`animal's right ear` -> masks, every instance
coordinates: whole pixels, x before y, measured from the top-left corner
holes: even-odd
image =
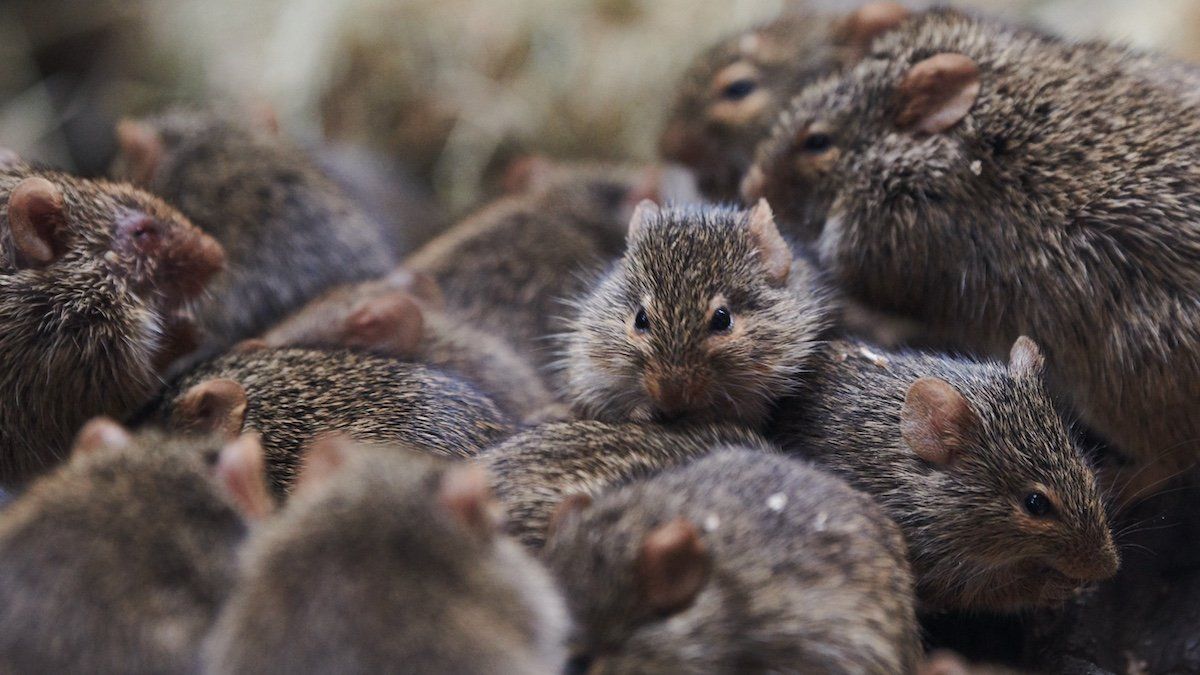
[[[627,233],[627,240],[631,241],[638,236],[638,233],[648,228],[653,222],[659,218],[661,211],[657,203],[649,199],[643,199],[636,206],[631,216]]]
[[[294,484],[293,493],[299,493],[309,491],[325,483],[337,473],[353,450],[354,442],[349,436],[337,432],[323,434],[314,439],[303,455],[300,468]]]
[[[968,56],[956,53],[940,53],[925,59],[912,66],[902,79],[896,90],[897,106],[896,124],[901,130],[930,135],[940,133],[954,127],[966,116],[977,99],[981,86],[981,75],[977,64]]]
[[[501,180],[501,187],[504,193],[511,195],[520,194],[527,192],[544,182],[554,172],[554,161],[539,155],[528,155],[513,159],[504,170]]]
[[[749,231],[768,274],[768,281],[772,286],[780,287],[786,284],[793,261],[793,252],[778,230],[771,208],[765,199],[760,199],[748,214]]]
[[[16,265],[23,268],[39,268],[51,264],[67,251],[67,222],[63,192],[57,185],[42,177],[30,177],[21,181],[10,194],[8,204],[8,218],[11,234],[16,250]]]
[[[864,54],[874,39],[898,26],[911,15],[909,10],[897,2],[880,1],[867,3],[838,22],[834,29],[834,43],[853,48],[857,54]]]
[[[129,446],[132,441],[132,437],[122,425],[108,417],[101,416],[92,419],[83,426],[77,435],[71,451],[72,457],[90,454],[96,450],[105,449],[118,450]]]
[[[244,388],[236,381],[229,379],[210,379],[193,386],[182,395],[176,404],[173,420],[181,428],[189,431],[209,433],[221,433],[230,439],[239,435],[244,423],[247,404],[247,396]]]
[[[1045,360],[1040,348],[1033,340],[1026,336],[1020,336],[1014,343],[1010,351],[1009,368],[1009,375],[1015,379],[1028,378],[1038,379],[1042,377],[1045,369]]]
[[[437,309],[445,309],[445,299],[439,284],[434,277],[424,272],[414,271],[401,267],[390,272],[385,279],[386,286],[401,290],[406,291],[429,307]]]
[[[486,470],[481,466],[467,462],[461,462],[450,465],[442,475],[437,494],[438,501],[450,514],[457,521],[469,531],[482,538],[491,537],[498,529],[502,522],[502,511],[491,495],[489,476]]]
[[[665,616],[682,610],[691,604],[707,582],[711,566],[711,558],[694,523],[684,518],[678,518],[652,529],[644,538],[635,565],[635,574],[644,608],[654,615]]]
[[[217,480],[223,485],[239,511],[249,521],[259,520],[271,514],[276,506],[268,491],[266,481],[266,470],[264,452],[257,434],[245,434],[226,444],[220,452],[215,472]]]
[[[148,124],[128,119],[124,119],[118,122],[116,129],[117,143],[126,162],[130,178],[135,184],[146,185],[151,182],[165,154],[165,146],[159,133]]]
[[[348,347],[367,348],[386,348],[389,353],[399,356],[413,356],[421,345],[424,335],[424,319],[422,310],[415,300],[406,292],[393,292],[385,295],[366,299],[359,303],[346,318],[343,325],[343,344]]]
[[[903,439],[919,458],[938,466],[949,466],[966,447],[969,435],[979,424],[978,417],[964,396],[954,386],[942,379],[927,377],[916,380],[909,388],[900,414],[900,430]]]
[[[548,521],[545,535],[548,540],[569,519],[576,517],[589,507],[593,501],[592,497],[587,493],[577,492],[568,495],[556,506]]]

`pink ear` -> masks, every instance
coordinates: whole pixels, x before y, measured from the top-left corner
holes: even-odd
[[[275,505],[267,489],[264,452],[257,434],[245,434],[224,446],[220,453],[215,473],[218,480],[225,487],[238,509],[247,520],[260,520],[273,512]]]
[[[101,416],[94,418],[83,426],[76,437],[72,450],[72,456],[86,455],[101,449],[110,449],[115,450],[127,447],[132,442],[132,438],[126,429],[120,424],[110,418]]]
[[[238,382],[228,379],[210,379],[193,386],[180,397],[175,407],[174,420],[181,427],[187,430],[214,433],[221,433],[230,438],[235,437],[241,432],[248,402],[245,390]]]
[[[639,232],[647,228],[655,220],[657,220],[660,214],[660,208],[654,201],[647,199],[643,199],[636,206],[631,216],[626,239],[631,240],[635,238]]]
[[[662,525],[649,532],[645,537],[635,565],[635,574],[639,584],[644,605],[653,614],[668,615],[687,608],[706,584],[711,564],[710,556],[694,524],[685,518],[678,518]]]
[[[593,499],[589,494],[578,492],[567,495],[555,508],[547,525],[546,535],[547,539],[569,519],[578,515],[592,505]]]
[[[443,309],[445,305],[444,296],[436,279],[427,273],[409,270],[402,267],[394,270],[385,277],[384,284],[395,289],[409,292],[414,297],[433,309]]]
[[[902,408],[900,424],[902,437],[916,455],[926,461],[939,466],[949,466],[966,448],[966,440],[971,432],[978,424],[978,418],[963,395],[955,387],[943,380],[929,377],[916,380],[909,388]]]
[[[508,164],[501,179],[501,187],[506,194],[518,194],[526,192],[536,187],[546,180],[554,172],[554,161],[539,155],[529,155],[516,158]]]
[[[322,434],[313,440],[304,454],[301,468],[297,476],[293,490],[296,493],[306,492],[324,484],[339,472],[354,447],[353,439],[343,434],[334,432]]]
[[[928,58],[914,65],[903,78],[896,91],[899,112],[896,118],[896,124],[900,129],[926,134],[936,134],[952,128],[966,116],[975,102],[981,87],[980,72],[977,65],[970,57],[955,53],[941,53]]]
[[[458,463],[447,468],[441,479],[438,495],[438,502],[460,523],[471,531],[483,536],[490,536],[499,526],[502,519],[490,491],[488,473],[480,466],[468,463]]]
[[[8,148],[4,148],[0,147],[0,169],[10,169],[20,165],[22,161],[18,153]]]
[[[143,185],[150,184],[165,154],[165,147],[159,133],[148,124],[126,119],[118,122],[116,129],[117,142],[127,164],[130,178],[133,182]]]
[[[64,200],[61,189],[49,180],[39,177],[31,177],[23,180],[13,189],[8,202],[8,217],[11,233],[17,254],[17,264],[23,267],[43,267],[55,261],[66,252],[66,218]]]
[[[421,308],[406,292],[394,292],[381,296],[367,299],[359,304],[346,319],[343,328],[345,346],[375,349],[381,349],[398,356],[414,356],[419,349],[424,337],[424,320]]]
[[[748,215],[749,230],[768,275],[771,285],[778,287],[785,284],[789,276],[793,260],[792,250],[777,229],[770,206],[765,199],[760,199]]]
[[[1020,336],[1014,343],[1011,349],[1008,369],[1010,376],[1015,379],[1028,378],[1040,378],[1044,371],[1044,357],[1038,345],[1031,339],[1025,336]]]
[[[843,19],[835,29],[835,41],[839,44],[855,47],[860,51],[865,51],[874,39],[898,26],[910,16],[910,11],[898,2],[869,2]]]

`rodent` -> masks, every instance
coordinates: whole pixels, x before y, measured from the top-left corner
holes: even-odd
[[[818,273],[803,257],[796,257],[777,229],[769,206],[763,201],[747,212],[713,206],[662,210],[648,202],[639,207],[631,220],[627,252],[591,293],[576,302],[573,317],[562,339],[567,397],[583,416],[609,421],[685,420],[738,422],[753,427],[763,424],[775,400],[793,388],[817,347],[827,323],[828,305]]]
[[[797,236],[813,243],[837,284],[869,306],[916,319],[960,349],[997,356],[1019,334],[1032,336],[1052,358],[1051,385],[1066,396],[1084,424],[1139,464],[1130,476],[1117,476],[1127,502],[1160,486],[1200,458],[1200,315],[1192,310],[1200,299],[1200,188],[1194,87],[1180,86],[1181,64],[1096,42],[1076,43],[946,10],[931,10],[873,42],[870,57],[842,75],[811,86],[791,103],[743,185],[746,198],[768,197]]]
[[[772,123],[786,103],[807,84],[858,61],[873,38],[902,22],[909,12],[895,2],[872,2],[847,15],[815,14],[807,8],[792,7],[773,20],[727,38],[698,55],[682,77],[660,140],[660,153],[665,159],[682,163],[695,173],[700,191],[712,201],[737,202],[740,182],[753,161],[755,146],[769,135]]]
[[[272,347],[354,348],[443,368],[467,379],[493,400],[502,411],[517,420],[535,420],[560,407],[539,374],[498,336],[487,333],[444,311],[442,295],[434,280],[401,268],[380,279],[336,288],[315,299],[262,336],[266,345]]]
[[[801,394],[780,404],[769,437],[786,451],[803,456],[876,498],[905,534],[922,608],[1009,612],[1035,606],[1062,604],[1081,584],[1113,577],[1119,564],[1102,497],[1093,474],[1071,439],[1041,380],[1045,361],[1036,344],[1024,337],[1014,343],[1008,364],[979,362],[933,354],[880,352],[860,343],[832,341],[807,377]]]
[[[443,290],[447,309],[485,332],[502,337],[526,360],[545,373],[556,357],[549,338],[562,330],[561,318],[568,311],[563,301],[586,290],[588,281],[622,253],[630,212],[642,198],[657,193],[658,173],[600,165],[555,164],[542,167],[524,189],[492,203],[435,238],[403,262],[404,268],[431,276]]]
[[[250,430],[260,434],[267,458],[267,470],[273,491],[282,496],[290,490],[304,449],[320,434],[339,431],[363,442],[402,443],[442,456],[467,457],[512,435],[515,426],[492,401],[462,379],[422,365],[346,350],[323,351],[291,348],[280,349],[258,348],[236,351],[200,365],[176,379],[153,404],[139,414],[138,421],[180,431],[237,433]]]
[[[0,364],[0,468],[0,485],[17,487],[64,456],[81,424],[95,415],[126,416],[150,398],[158,385],[165,363],[187,348],[193,324],[187,311],[224,263],[220,245],[159,199],[125,184],[78,178],[11,159],[0,164]]]
[[[536,550],[544,543],[546,532],[562,500],[573,495],[597,496],[607,490],[687,462],[727,445],[756,448],[764,452],[777,451],[758,434],[734,425],[702,425],[679,427],[651,424],[613,424],[585,420],[542,425],[522,432],[480,453],[476,460],[492,475],[495,494],[508,511],[507,531],[528,547]]]
[[[132,435],[111,419],[98,418],[84,426],[67,462],[35,482],[0,514],[0,670],[6,672],[197,672],[200,646],[235,582],[237,549],[255,525],[274,509],[264,481],[262,451],[253,436],[236,439],[170,437],[151,432]]]
[[[272,133],[223,113],[179,109],[141,120],[125,120],[116,129],[120,150],[113,172],[163,197],[224,245],[228,255],[227,269],[213,282],[208,296],[198,311],[203,340],[196,360],[208,357],[242,339],[253,337],[326,289],[339,284],[371,278],[387,272],[396,262],[383,227],[370,220],[299,150]]]
[[[239,583],[206,647],[206,664],[211,672],[379,672],[511,674],[559,672],[565,659],[566,610],[549,574],[516,544],[498,531],[497,510],[487,491],[488,478],[480,468],[464,462],[451,462],[395,447],[370,448],[327,439],[310,451],[295,495],[278,518],[265,526],[246,549]]]
[[[911,673],[920,651],[910,571],[905,561],[905,544],[895,524],[867,496],[800,460],[732,447],[599,496],[590,506],[580,501],[557,521],[542,555],[561,585],[577,629],[572,634],[569,673],[718,673],[777,672]]]

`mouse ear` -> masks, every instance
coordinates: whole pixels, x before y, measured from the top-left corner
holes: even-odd
[[[900,416],[901,435],[905,442],[921,459],[939,466],[949,466],[966,447],[966,441],[971,431],[979,425],[977,416],[964,396],[953,386],[943,379],[926,377],[916,380],[908,389]]]
[[[1038,345],[1031,339],[1026,336],[1020,336],[1014,343],[1010,351],[1009,364],[1008,368],[1010,376],[1015,379],[1030,378],[1042,378],[1045,366],[1044,357]]]
[[[63,193],[57,185],[42,177],[30,177],[21,181],[10,194],[8,204],[8,217],[11,234],[16,250],[16,264],[23,268],[39,268],[50,264],[62,256],[67,250],[66,241],[67,232],[65,207]]]
[[[651,223],[659,218],[661,211],[657,203],[649,199],[643,199],[635,207],[630,219],[627,234],[627,240],[632,240],[639,235],[638,233],[649,227]]]
[[[971,670],[969,665],[960,657],[952,652],[945,650],[938,650],[929,654],[917,670],[917,675],[970,675]]]
[[[159,133],[149,124],[128,119],[118,121],[116,129],[117,142],[126,163],[130,179],[134,182],[143,185],[150,184],[165,154],[165,146]]]
[[[414,297],[433,309],[445,309],[445,300],[440,285],[434,277],[424,272],[414,271],[403,268],[397,268],[387,275],[384,281],[387,286],[400,290],[406,291]]]
[[[865,53],[870,44],[874,39],[898,26],[910,16],[910,11],[898,2],[869,2],[839,21],[834,28],[834,43],[855,48],[858,53]]]
[[[759,257],[767,271],[769,281],[772,286],[779,287],[785,285],[789,276],[793,260],[793,254],[790,247],[778,231],[771,208],[765,199],[760,199],[748,214],[749,231],[759,253]]]
[[[260,100],[250,106],[249,115],[251,123],[254,128],[273,136],[278,136],[280,131],[280,125],[278,112],[274,105],[264,100]]]
[[[506,167],[501,178],[501,186],[504,193],[512,195],[524,193],[544,182],[548,176],[552,175],[554,168],[554,161],[540,155],[528,155],[515,158]]]
[[[975,102],[981,87],[981,76],[977,64],[970,57],[956,53],[940,53],[921,61],[910,68],[896,89],[897,107],[896,126],[903,130],[926,134],[936,134],[952,128],[966,116]]]
[[[247,395],[242,385],[232,379],[210,379],[193,386],[182,395],[176,404],[173,419],[180,428],[196,432],[220,433],[229,438],[236,437],[241,431],[244,423],[247,404]]]
[[[85,455],[101,449],[119,450],[128,447],[132,441],[130,433],[119,423],[108,417],[102,416],[91,419],[82,427],[77,435],[71,450],[71,456]]]
[[[392,355],[410,357],[416,353],[424,339],[424,319],[422,309],[409,294],[402,292],[393,292],[380,296],[367,299],[359,303],[346,318],[343,324],[343,344],[348,347],[375,349],[385,348]]]
[[[10,148],[0,147],[0,169],[11,169],[23,163],[18,153]]]
[[[656,615],[669,615],[686,608],[706,584],[711,565],[711,559],[695,525],[685,518],[678,518],[659,526],[648,533],[643,540],[635,566],[635,575],[640,587],[641,597],[646,609]]]
[[[294,494],[309,491],[325,483],[339,472],[355,445],[352,438],[340,432],[327,432],[319,435],[310,443],[303,456],[293,489]]]
[[[570,519],[576,517],[590,506],[594,500],[588,493],[577,492],[565,496],[555,508],[548,521],[545,535],[547,540],[564,524]]]
[[[483,537],[489,537],[500,527],[502,520],[500,508],[491,495],[489,476],[485,468],[472,463],[463,462],[450,465],[442,475],[437,494],[437,500],[452,516],[458,522],[472,532]]]
[[[271,514],[276,506],[267,488],[266,466],[263,448],[257,434],[249,433],[241,436],[225,445],[220,452],[215,471],[216,478],[224,487],[240,513],[248,520],[259,520]]]

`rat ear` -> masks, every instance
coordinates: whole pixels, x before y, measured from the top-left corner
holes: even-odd
[[[865,53],[874,39],[900,25],[910,16],[909,9],[896,2],[879,1],[867,3],[838,22],[834,30],[834,43],[855,48],[858,53]]]
[[[513,159],[504,170],[501,180],[501,186],[504,193],[511,195],[525,193],[541,183],[553,173],[554,162],[546,157],[538,155],[528,155]]]
[[[661,212],[659,206],[653,201],[649,199],[643,199],[636,206],[631,216],[627,233],[627,240],[631,240],[635,238],[639,232],[649,227],[650,223],[658,218]]]
[[[491,495],[488,472],[482,467],[473,463],[462,462],[453,464],[446,469],[441,478],[437,495],[438,502],[461,524],[471,531],[485,537],[491,536],[500,525],[502,519],[498,512],[498,507]]]
[[[772,286],[781,287],[787,282],[793,261],[793,254],[790,247],[780,234],[775,223],[771,208],[765,199],[760,199],[748,214],[749,231],[768,274],[768,279]]]
[[[280,124],[277,110],[273,105],[265,101],[260,101],[250,106],[250,117],[253,127],[262,131],[272,136],[278,136],[280,131]]]
[[[224,486],[240,513],[248,520],[259,520],[271,514],[275,508],[275,504],[267,489],[264,452],[257,434],[249,433],[241,436],[225,445],[220,452],[215,472],[217,480]]]
[[[555,508],[547,524],[546,539],[548,539],[566,522],[591,506],[593,499],[588,493],[577,492],[565,496]]]
[[[939,466],[949,466],[966,447],[966,440],[968,433],[978,425],[978,418],[965,397],[953,386],[943,379],[927,377],[916,380],[908,389],[900,416],[901,435],[907,444],[921,459]]]
[[[10,194],[8,204],[8,220],[17,255],[17,265],[24,267],[43,267],[55,261],[66,252],[66,219],[64,199],[61,188],[43,177],[30,177],[21,181]]]
[[[96,450],[105,449],[119,450],[129,446],[132,441],[132,437],[122,425],[109,417],[102,416],[91,419],[83,426],[77,435],[71,451],[72,456],[90,454]]]
[[[1036,342],[1026,336],[1020,336],[1014,343],[1010,351],[1008,371],[1011,377],[1015,379],[1030,378],[1039,378],[1043,376],[1045,363],[1043,354]]]
[[[151,126],[145,123],[127,119],[118,122],[116,129],[117,143],[125,159],[130,178],[133,182],[143,185],[150,184],[165,154],[165,146],[159,133]]]
[[[247,396],[243,387],[236,381],[229,379],[210,379],[195,385],[182,395],[176,404],[174,416],[176,421],[182,428],[192,431],[220,433],[231,439],[241,432],[244,422],[247,403]]]
[[[294,485],[293,492],[298,493],[311,490],[316,487],[323,484],[336,475],[347,459],[348,454],[352,452],[355,444],[352,438],[340,432],[327,432],[319,435],[312,441],[304,452]]]
[[[711,565],[711,559],[695,525],[685,518],[678,518],[657,527],[645,536],[635,566],[635,573],[646,608],[655,615],[668,615],[686,608],[706,584]]]
[[[740,184],[739,189],[741,195],[744,203],[750,203],[764,198],[766,191],[766,185],[767,181],[765,173],[759,165],[755,164],[750,169],[743,178]]]
[[[22,160],[17,152],[8,148],[0,147],[0,169],[10,169],[22,164]]]
[[[895,124],[901,129],[926,134],[936,134],[952,128],[966,116],[975,102],[981,87],[980,71],[974,60],[962,54],[952,53],[940,53],[919,62],[911,67],[897,87],[898,111]]]
[[[364,300],[346,317],[343,326],[344,344],[351,347],[368,348],[387,348],[388,352],[401,356],[412,356],[418,351],[424,336],[424,320],[421,308],[406,292],[393,292],[385,295]]]
[[[403,268],[397,268],[386,276],[383,282],[389,287],[408,292],[415,298],[435,309],[445,309],[445,300],[440,285],[435,278],[428,273],[410,270]]]

